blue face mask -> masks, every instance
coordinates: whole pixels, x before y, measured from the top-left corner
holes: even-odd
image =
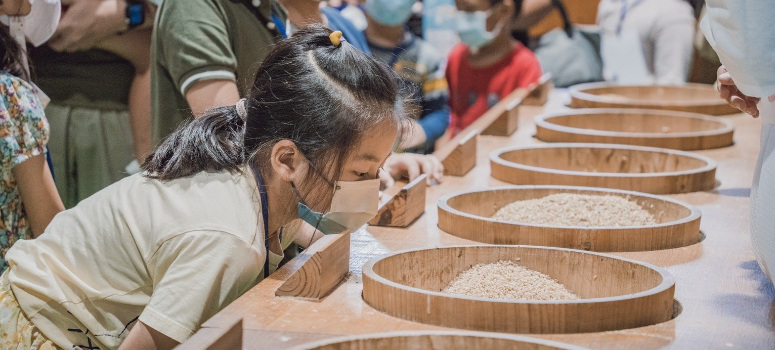
[[[489,14],[485,11],[468,12],[462,11],[458,11],[456,18],[456,26],[458,34],[462,42],[472,50],[477,50],[491,42],[499,32],[503,24],[498,22],[493,31],[487,31],[486,26],[486,22]]]
[[[365,10],[368,15],[381,24],[388,26],[397,26],[406,23],[412,12],[412,7],[417,0],[367,0],[365,4]]]
[[[299,218],[311,225],[324,234],[337,234],[348,230],[352,232],[360,228],[375,216],[378,212],[380,179],[375,179],[358,181],[337,181],[329,210],[327,213],[316,212],[306,205],[298,192],[293,185],[294,190],[299,198],[299,202],[297,206]]]

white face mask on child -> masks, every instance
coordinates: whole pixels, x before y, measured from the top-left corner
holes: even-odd
[[[459,37],[464,44],[474,51],[490,43],[500,32],[504,25],[504,20],[498,22],[492,31],[486,30],[488,17],[492,15],[492,10],[488,11],[478,11],[472,12],[458,11],[456,18],[456,27]]]

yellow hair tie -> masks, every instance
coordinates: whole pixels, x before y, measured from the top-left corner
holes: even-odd
[[[340,31],[333,31],[329,36],[329,38],[332,44],[337,47],[340,46],[342,39],[342,32]]]

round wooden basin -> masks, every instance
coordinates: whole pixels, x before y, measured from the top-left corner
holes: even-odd
[[[570,106],[574,108],[639,108],[681,111],[715,115],[723,115],[741,113],[729,105],[719,97],[719,93],[711,85],[701,84],[689,84],[678,86],[641,85],[620,85],[608,83],[589,83],[576,85],[569,88],[572,99]]]
[[[637,109],[582,109],[580,110],[568,110],[536,117],[535,121],[537,129],[536,137],[540,140],[548,142],[580,142],[625,144],[685,150],[698,150],[725,147],[733,144],[733,125],[728,121],[699,114],[680,112]]]
[[[519,350],[526,350],[585,349],[577,346],[546,340],[514,335],[509,335],[467,331],[408,331],[406,332],[397,332],[340,337],[302,345],[291,349],[298,350],[358,350],[377,349],[381,350],[406,349],[459,349],[463,350],[476,349],[508,350],[512,349]]]
[[[715,178],[716,162],[709,158],[687,152],[658,148],[623,145],[577,143],[558,143],[505,148],[495,151],[490,155],[491,175],[496,179],[514,184],[587,186],[623,189],[658,194],[681,193],[710,190],[716,187]]]
[[[698,243],[701,239],[699,231],[701,212],[694,207],[682,202],[668,198],[637,192],[584,187],[554,186],[511,186],[458,192],[442,197],[438,203],[438,224],[441,229],[458,237],[489,244],[509,244],[560,247],[595,251],[641,251],[674,248]],[[498,220],[491,218],[499,209],[512,202],[540,198],[557,193],[566,193],[590,195],[611,195],[623,197],[635,202],[654,216],[658,224],[620,227],[582,227],[556,226]]]
[[[363,268],[363,298],[366,303],[378,310],[393,316],[417,322],[464,329],[508,333],[563,333],[596,332],[639,327],[668,321],[673,315],[674,278],[664,269],[648,264],[604,254],[560,248],[524,246],[490,245],[486,246],[459,246],[403,251],[370,261]],[[480,298],[450,294],[441,292],[458,274],[477,264],[498,262],[502,260],[516,261],[527,268],[546,274],[557,280],[583,299],[576,300],[538,301]]]

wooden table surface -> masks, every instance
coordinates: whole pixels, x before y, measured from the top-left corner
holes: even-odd
[[[676,279],[676,298],[682,309],[679,315],[671,321],[640,328],[597,333],[538,335],[530,336],[599,349],[644,349],[665,348],[688,349],[775,349],[775,290],[756,263],[751,247],[748,218],[750,189],[759,148],[760,122],[743,114],[721,117],[735,124],[735,146],[698,152],[718,161],[717,178],[720,186],[712,191],[667,196],[696,205],[702,212],[701,230],[707,238],[697,244],[676,249],[613,254],[650,263],[666,268]],[[275,297],[274,292],[283,283],[273,275],[253,288],[205,323],[202,329],[182,347],[193,348],[241,318],[244,326],[243,340],[245,349],[278,349],[311,341],[345,335],[412,330],[450,330],[446,328],[408,321],[386,315],[370,307],[362,301],[361,267],[368,260],[390,251],[459,244],[479,244],[444,233],[437,226],[437,199],[452,192],[507,184],[490,177],[489,154],[494,150],[508,146],[536,143],[533,117],[547,111],[563,108],[568,96],[566,92],[555,90],[544,107],[520,106],[519,130],[510,137],[479,136],[477,166],[464,177],[445,177],[440,185],[428,187],[426,212],[408,228],[368,227],[352,234],[350,269],[350,277],[321,302]]]

